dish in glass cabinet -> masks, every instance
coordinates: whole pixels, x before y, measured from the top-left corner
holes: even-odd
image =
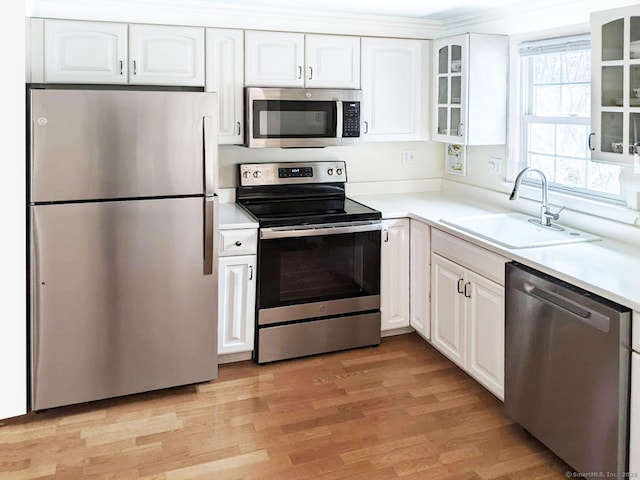
[[[451,72],[452,72],[456,73],[461,72],[461,61],[452,61],[451,64]]]
[[[640,59],[640,40],[636,40],[638,41],[634,41],[630,42],[630,58],[633,59]]]
[[[631,107],[636,107],[640,106],[640,98],[635,98],[631,97],[629,100],[629,103]],[[623,106],[625,101],[621,98],[615,98],[614,101],[615,106]]]
[[[619,142],[612,142],[611,145],[611,151],[614,153],[623,153],[623,143]]]

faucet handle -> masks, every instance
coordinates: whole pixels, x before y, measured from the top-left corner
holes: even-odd
[[[558,220],[560,216],[560,214],[566,207],[565,205],[558,210],[559,211],[553,212],[548,207],[544,213],[544,215],[554,220]]]

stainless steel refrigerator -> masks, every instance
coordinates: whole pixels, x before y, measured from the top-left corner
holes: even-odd
[[[29,184],[31,375],[31,409],[42,409],[210,380],[217,377],[217,196],[216,94],[186,91],[73,90],[31,88],[28,97],[30,129]]]

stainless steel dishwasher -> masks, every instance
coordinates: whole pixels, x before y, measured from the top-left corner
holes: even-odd
[[[513,262],[506,265],[505,406],[507,414],[548,447],[576,471],[588,477],[622,477],[628,469],[628,426],[630,370],[630,328],[631,314],[629,309],[525,266]]]

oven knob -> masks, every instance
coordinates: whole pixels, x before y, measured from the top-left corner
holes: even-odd
[[[255,171],[253,174],[254,177],[256,178],[260,178],[262,176],[262,172],[260,171]]]
[[[343,174],[343,169],[339,168],[336,170],[336,174],[340,176],[341,175]]]
[[[243,175],[244,178],[249,178],[253,175],[252,174],[251,172],[247,170],[248,171],[244,171],[242,175]]]
[[[327,171],[328,176],[329,175],[333,175],[334,171],[333,168],[329,168]]]

